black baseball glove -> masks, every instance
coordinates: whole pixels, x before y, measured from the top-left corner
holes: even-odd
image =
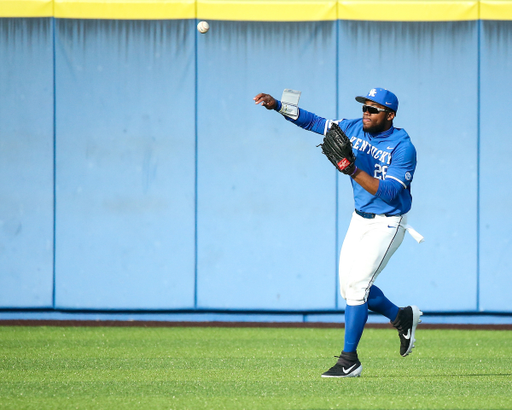
[[[323,143],[318,145],[322,147],[322,153],[326,155],[333,165],[341,172],[348,175],[352,175],[355,170],[355,157],[352,150],[352,144],[346,135],[336,123],[332,123],[331,127],[324,138]]]

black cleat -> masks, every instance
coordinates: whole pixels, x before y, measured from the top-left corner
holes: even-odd
[[[417,307],[413,305],[400,309],[396,318],[391,324],[398,330],[401,345],[400,346],[400,355],[404,357],[410,353],[414,347],[415,339],[415,331],[418,323],[421,323],[420,316],[424,314]]]
[[[323,377],[360,377],[362,370],[362,365],[357,356],[357,352],[347,353],[343,351],[336,364],[327,371],[320,376]]]

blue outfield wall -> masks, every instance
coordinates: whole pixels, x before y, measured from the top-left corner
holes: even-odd
[[[163,21],[69,20],[56,20],[56,197],[55,308],[155,309],[194,308],[195,264],[195,181],[194,36],[184,35],[195,31],[193,21]]]
[[[336,172],[317,147],[322,137],[299,129],[276,113],[254,106],[253,96],[264,91],[279,98],[284,87],[302,90],[301,107],[328,118],[354,118],[362,115],[354,97],[378,85],[395,91],[401,103],[395,125],[407,129],[418,149],[418,166],[413,185],[414,202],[409,221],[427,239],[420,246],[409,236],[376,282],[397,305],[416,304],[428,312],[512,313],[507,290],[511,284],[511,223],[503,214],[511,201],[506,165],[512,150],[512,140],[507,137],[506,114],[494,112],[512,89],[512,23],[506,21],[406,22],[325,21],[288,23],[213,21],[208,35],[198,35],[194,20],[86,20],[42,18],[0,18],[0,176],[2,191],[0,206],[0,308],[7,310],[26,309],[15,317],[26,317],[35,309],[60,312],[67,318],[75,312],[116,311],[163,312],[189,319],[195,310],[202,317],[226,317],[217,312],[260,312],[263,321],[287,312],[293,320],[316,321],[345,309],[337,290],[337,256],[353,207],[349,180]]]
[[[54,191],[53,164],[54,160],[53,95],[53,37],[52,20],[48,18],[36,19],[0,19],[0,306],[16,308],[30,307],[41,308],[53,306]]]
[[[275,93],[280,99],[283,88],[293,88],[303,91],[305,103],[332,118],[336,113],[336,24],[332,22],[272,23],[216,22],[207,36],[198,36],[198,173],[198,221],[197,307],[203,308],[248,309],[335,309],[336,175],[327,165],[317,145],[319,138],[288,123],[278,114],[254,105],[252,98],[259,92]]]
[[[512,311],[512,305],[509,291],[512,280],[512,221],[506,215],[507,210],[512,209],[512,194],[508,166],[512,153],[512,144],[509,127],[501,121],[508,116],[499,109],[500,103],[509,103],[512,90],[512,78],[509,74],[512,70],[512,22],[482,22],[481,55],[480,120],[480,131],[479,152],[480,170],[479,175],[480,185],[479,208],[479,237],[480,273],[479,282],[480,310],[497,310]]]

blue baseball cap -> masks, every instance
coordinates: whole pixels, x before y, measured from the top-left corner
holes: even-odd
[[[365,103],[366,100],[369,100],[379,104],[392,110],[396,113],[398,108],[398,99],[394,93],[385,89],[381,88],[372,88],[365,97],[358,96],[354,99],[360,103]]]

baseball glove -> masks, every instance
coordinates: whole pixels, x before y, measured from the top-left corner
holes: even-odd
[[[352,150],[352,144],[346,135],[336,123],[333,123],[331,127],[325,136],[322,144],[318,145],[322,147],[322,152],[340,172],[349,175],[355,172],[355,157]]]

